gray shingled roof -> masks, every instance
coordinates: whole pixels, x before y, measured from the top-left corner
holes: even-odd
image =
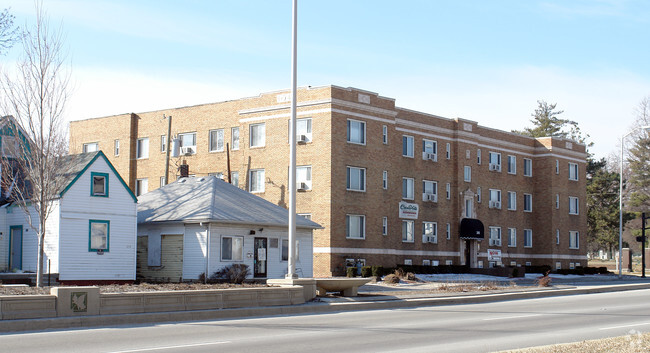
[[[245,224],[288,227],[288,210],[243,190],[213,176],[206,177],[197,177],[183,178],[138,197],[138,224],[154,222],[199,222],[204,221],[234,224]],[[318,224],[302,217],[296,217],[296,228],[305,228],[316,229],[323,228]]]
[[[57,192],[59,195],[65,191],[70,185],[78,177],[80,173],[86,169],[89,164],[93,161],[100,152],[96,151],[97,152],[90,152],[65,156],[61,157],[56,161],[59,166],[57,177],[57,182],[59,189]]]

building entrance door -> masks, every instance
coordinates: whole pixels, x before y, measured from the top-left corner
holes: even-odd
[[[9,268],[11,270],[15,269],[22,270],[22,259],[23,237],[22,226],[10,226],[10,245]]]
[[[255,237],[254,240],[254,277],[267,277],[267,238],[259,238]]]

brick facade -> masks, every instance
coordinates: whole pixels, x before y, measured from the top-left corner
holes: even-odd
[[[548,264],[555,268],[558,261],[564,269],[571,263],[586,266],[586,208],[585,189],[586,151],[584,145],[558,138],[532,138],[480,126],[476,122],[460,119],[453,120],[397,107],[393,99],[357,89],[327,86],[298,89],[298,119],[311,118],[311,140],[297,146],[297,166],[311,166],[311,189],[297,194],[297,212],[309,215],[325,228],[314,232],[314,276],[342,275],[347,259],[363,259],[367,265],[393,266],[410,260],[412,264],[435,263],[465,264],[465,245],[470,245],[470,262],[473,267],[496,265],[487,260],[487,249],[501,249],[503,265]],[[119,115],[72,122],[70,128],[70,153],[81,152],[84,144],[97,143],[134,191],[137,179],[148,179],[148,191],[159,187],[165,168],[165,153],[161,151],[161,137],[167,133],[167,122],[162,116],[173,116],[172,135],[196,132],[196,153],[170,159],[170,180],[175,180],[180,163],[188,163],[190,176],[221,172],[227,175],[226,143],[230,144],[230,170],[239,173],[239,187],[250,190],[250,170],[264,170],[264,191],[258,195],[285,208],[288,204],[287,186],[289,158],[288,131],[290,91],[280,91],[232,101],[142,113]],[[459,240],[459,225],[462,218],[477,218],[485,225],[485,240]],[[403,221],[411,220],[398,218],[400,201],[418,205],[418,218],[413,221],[413,238],[403,242]],[[361,239],[346,237],[346,215],[364,215],[365,234]],[[353,167],[353,172],[364,171],[365,191],[347,190],[347,167]],[[224,151],[209,152],[210,130],[223,129]],[[251,125],[264,124],[265,140],[262,147],[251,147]],[[437,243],[423,242],[423,221],[437,224]],[[362,143],[348,142],[348,121],[365,130]],[[437,202],[423,201],[424,180],[437,183]],[[436,161],[423,159],[423,139],[435,142],[437,146]],[[149,157],[137,159],[136,152],[138,138],[148,138]],[[489,245],[490,227],[501,228],[501,245]],[[500,153],[501,171],[490,169],[490,152]],[[413,180],[413,199],[402,199],[403,183]],[[501,191],[500,209],[490,202],[490,189]],[[412,139],[412,157],[403,156],[403,139]],[[232,149],[232,128],[239,128],[239,149]],[[516,209],[508,210],[508,191],[516,193]],[[508,227],[516,230],[516,245],[508,245]],[[578,243],[570,248],[570,232],[577,232]],[[516,169],[508,173],[508,156],[513,156]],[[524,159],[531,162],[530,176],[524,175]],[[569,214],[570,196],[577,207],[575,214]],[[525,232],[531,232],[532,244],[525,246]],[[525,197],[531,200],[532,210],[524,211]],[[120,139],[119,156],[114,153],[115,139]],[[470,181],[465,180],[465,167],[471,168]],[[384,170],[387,174],[387,189],[382,188]],[[577,171],[573,181],[569,179],[569,168]],[[387,233],[383,235],[383,217],[387,217]],[[465,217],[467,203],[471,209],[471,216]],[[384,129],[388,135],[384,143]]]

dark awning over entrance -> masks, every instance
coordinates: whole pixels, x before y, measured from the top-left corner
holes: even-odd
[[[484,226],[482,222],[477,219],[465,218],[461,220],[460,229],[460,239],[484,239]]]

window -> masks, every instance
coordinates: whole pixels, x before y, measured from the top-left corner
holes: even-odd
[[[569,234],[569,248],[572,249],[579,249],[579,232],[577,231],[570,231]]]
[[[106,220],[89,220],[89,252],[95,252],[100,251],[105,252],[109,252],[110,228],[110,221]]]
[[[108,197],[109,195],[108,183],[109,177],[107,173],[101,173],[91,172],[92,185],[91,188],[91,196],[95,196]]]
[[[312,219],[312,215],[309,213],[298,213],[297,215],[305,218],[309,220],[311,220]]]
[[[160,187],[162,187],[166,185],[166,178],[165,176],[161,176],[160,179]]]
[[[556,209],[559,209],[560,205],[560,199],[559,194],[556,194],[556,202],[555,200]]]
[[[528,177],[532,177],[532,160],[527,158],[525,158],[523,159],[524,163],[524,176]]]
[[[412,136],[408,136],[404,135],[403,138],[403,156],[413,158],[414,156],[414,139]]]
[[[244,238],[240,236],[222,236],[221,241],[221,261],[243,261],[243,248]]]
[[[231,150],[238,150],[239,148],[239,127],[232,127],[231,130]]]
[[[297,138],[298,142],[302,141],[307,142],[312,142],[312,118],[302,118],[300,119],[296,119],[296,130]]]
[[[413,200],[414,198],[414,179],[405,177],[403,178],[402,189],[402,198],[404,199]]]
[[[500,209],[501,207],[501,191],[496,189],[490,189],[489,208],[493,208]]]
[[[578,164],[573,163],[569,163],[569,180],[578,180]]]
[[[312,188],[312,173],[311,166],[297,166],[296,169],[296,184],[298,189],[311,190]]]
[[[446,239],[449,240],[451,239],[451,225],[452,224],[448,223],[446,225]]]
[[[569,265],[569,269],[575,269],[575,266],[573,262],[570,262]]]
[[[423,222],[423,233],[422,242],[425,243],[437,243],[437,223],[433,222]]]
[[[557,261],[556,264],[556,270],[562,269],[561,268],[561,262]]]
[[[450,183],[446,183],[446,199],[448,199],[448,201],[451,197],[451,187]]]
[[[346,238],[363,239],[365,238],[365,215],[346,215]]]
[[[382,235],[387,235],[388,233],[388,218],[384,216],[383,218],[382,216]]]
[[[437,182],[424,180],[423,183],[423,201],[428,201],[437,202]]]
[[[196,132],[191,132],[193,133],[184,133],[178,134],[178,137],[180,141],[180,146],[184,151],[181,152],[184,154],[195,154],[196,152]]]
[[[384,190],[388,189],[388,173],[387,171],[383,171],[382,176],[382,186]]]
[[[477,199],[477,203],[481,203],[481,187],[477,187],[477,193],[476,195]]]
[[[493,152],[489,152],[489,170],[493,171],[497,171],[500,172],[501,170],[501,154],[499,153]]]
[[[223,152],[224,150],[224,130],[222,129],[218,129],[214,130],[210,130],[209,133],[209,152]]]
[[[532,195],[530,194],[524,194],[524,212],[532,212]]]
[[[468,198],[466,198],[465,201],[465,205],[464,214],[465,218],[474,218],[473,215],[473,200]]]
[[[365,140],[365,122],[354,120],[347,119],[347,142],[357,144],[365,145],[366,141]]]
[[[94,142],[96,143],[89,143],[83,144],[83,148],[82,149],[83,153],[94,152],[98,151],[98,143]]]
[[[412,264],[412,259],[405,259],[404,261],[404,265],[411,266]]]
[[[508,191],[508,200],[507,209],[510,210],[516,210],[516,192]]]
[[[516,229],[514,228],[508,228],[508,247],[516,247]]]
[[[471,167],[469,166],[464,166],[464,181],[467,182],[471,182]]]
[[[161,153],[165,153],[167,149],[167,139],[166,135],[161,135],[160,141],[161,141],[160,147],[160,151]]]
[[[423,154],[423,160],[428,160],[437,161],[437,142],[431,140],[423,139],[423,146],[422,150]]]
[[[144,194],[149,191],[148,190],[148,180],[147,178],[143,178],[141,179],[137,179],[136,182],[135,195],[136,197]]]
[[[477,164],[480,165],[481,163],[481,149],[477,149]]]
[[[347,166],[347,179],[346,186],[347,190],[358,191],[365,192],[365,176],[366,170],[365,168],[353,167]]]
[[[249,172],[249,192],[254,193],[261,193],[265,191],[265,169],[256,169]]]
[[[120,150],[120,143],[119,139],[115,139],[117,140],[114,140],[114,154],[115,156],[119,156]]]
[[[430,260],[426,259],[425,258],[422,262],[422,265],[425,266],[430,266],[431,264]]]
[[[250,130],[249,132],[250,136],[249,147],[255,148],[256,147],[265,147],[265,123],[261,123],[259,124],[251,124],[249,128]]]
[[[490,233],[489,238],[489,245],[492,246],[501,246],[501,228],[499,227],[492,227],[492,226],[488,228]]]
[[[288,239],[282,239],[281,244],[281,261],[288,261],[289,255],[289,243]],[[299,239],[295,239],[295,261],[299,260]]]
[[[560,164],[559,165],[559,160],[556,160],[556,166],[555,168],[556,174],[559,174]]]
[[[450,143],[446,143],[446,159],[448,159],[448,161],[451,157],[451,147]]]
[[[579,213],[579,199],[576,197],[569,197],[569,214],[574,215],[578,215]]]
[[[528,248],[532,247],[532,230],[530,229],[524,229],[524,247]]]
[[[560,243],[560,230],[558,229],[556,229],[556,244],[559,245]]]
[[[507,158],[507,170],[508,174],[516,174],[516,156],[508,155]]]
[[[143,159],[148,158],[149,154],[149,139],[147,138],[138,138],[136,144],[136,158],[139,159]]]
[[[239,172],[237,171],[232,171],[231,174],[231,184],[238,187],[239,185]]]
[[[402,223],[402,241],[405,242],[414,242],[414,221],[412,220],[403,220]]]
[[[382,136],[383,144],[388,144],[388,129],[387,125],[383,125],[382,128]]]

